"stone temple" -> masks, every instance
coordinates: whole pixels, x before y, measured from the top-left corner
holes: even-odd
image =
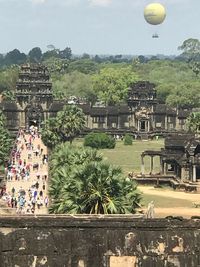
[[[91,131],[102,131],[120,136],[129,133],[136,137],[145,138],[152,137],[156,135],[166,136],[168,132],[181,131],[186,129],[185,122],[189,113],[187,110],[180,110],[174,109],[158,101],[156,94],[155,84],[145,81],[138,81],[130,86],[128,93],[127,103],[122,105],[112,106],[92,106],[89,104],[78,104],[82,109],[86,118],[86,132]],[[48,70],[45,66],[38,64],[26,64],[21,66],[18,81],[16,85],[15,101],[10,101],[2,100],[1,107],[7,119],[7,124],[8,128],[11,132],[16,133],[20,127],[27,128],[33,124],[41,128],[41,123],[50,117],[55,116],[58,111],[62,109],[63,105],[67,104],[67,100],[59,101],[54,100],[52,90],[52,84],[50,81],[50,76]]]

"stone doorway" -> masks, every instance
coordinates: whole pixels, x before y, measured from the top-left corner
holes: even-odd
[[[26,110],[26,119],[25,117],[26,123],[25,121],[26,125],[26,129],[28,129],[31,127],[29,126],[34,126],[38,128],[38,130],[41,126],[41,124],[44,119],[44,115],[42,107],[39,105],[34,105],[32,106],[28,106]]]
[[[200,180],[200,166],[197,166],[196,169],[196,178],[199,182]]]
[[[37,120],[31,120],[30,118],[28,126],[31,127],[31,126],[38,127],[39,127],[39,121]]]
[[[148,132],[149,130],[149,121],[147,120],[140,120],[139,123],[139,131],[142,132]]]

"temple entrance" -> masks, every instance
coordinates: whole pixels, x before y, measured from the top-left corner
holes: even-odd
[[[35,120],[31,120],[30,118],[28,126],[31,127],[31,126],[38,127],[39,127],[39,121]]]
[[[146,124],[145,126],[145,121],[141,121],[140,124],[140,131],[145,131],[146,127],[145,128]]]
[[[38,131],[41,126],[41,122],[42,122],[44,118],[43,118],[44,116],[42,107],[38,104],[33,104],[35,105],[29,106],[26,108],[26,127],[27,131],[31,126],[37,127],[38,129]]]
[[[200,166],[197,166],[196,169],[196,179],[199,180],[200,180]]]
[[[147,120],[141,120],[137,123],[139,123],[139,131],[142,132],[148,132],[149,130],[149,121]]]

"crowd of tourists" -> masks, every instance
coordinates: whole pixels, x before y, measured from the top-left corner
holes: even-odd
[[[39,133],[37,127],[31,126],[27,134],[24,130],[20,130],[18,135],[13,149],[11,155],[10,160],[6,167],[6,173],[7,181],[5,189],[3,193],[3,199],[7,201],[8,207],[15,209],[17,213],[24,214],[29,214],[40,213],[40,209],[44,207],[47,208],[49,203],[49,200],[47,194],[47,185],[48,175],[47,170],[48,156],[45,152],[44,146]]]

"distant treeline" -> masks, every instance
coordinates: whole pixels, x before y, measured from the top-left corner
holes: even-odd
[[[56,99],[65,99],[74,96],[79,99],[83,99],[93,104],[99,102],[110,105],[114,105],[126,102],[128,89],[131,83],[140,80],[147,80],[156,84],[157,96],[161,103],[166,103],[172,107],[189,108],[200,108],[200,41],[197,39],[189,39],[184,41],[182,45],[178,48],[182,53],[176,57],[166,57],[162,55],[154,56],[147,56],[141,55],[137,56],[113,55],[90,55],[85,53],[82,55],[74,55],[71,48],[67,47],[62,50],[56,48],[50,44],[47,51],[43,53],[39,46],[30,50],[27,55],[16,49],[7,53],[6,55],[0,55],[0,91],[5,99],[14,99],[14,93],[20,65],[27,62],[41,63],[47,66],[51,74],[51,80],[53,84],[53,94]]]

